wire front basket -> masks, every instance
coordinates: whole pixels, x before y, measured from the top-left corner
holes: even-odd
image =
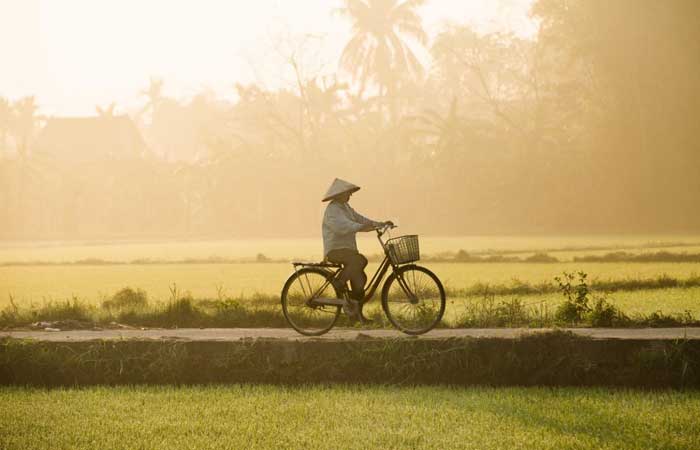
[[[417,235],[406,235],[386,240],[386,247],[387,251],[392,263],[397,265],[417,261],[420,259],[419,245]]]

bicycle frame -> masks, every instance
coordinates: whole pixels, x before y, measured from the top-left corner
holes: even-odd
[[[396,272],[398,266],[392,263],[387,250],[385,243],[382,239],[383,234],[389,229],[385,227],[376,230],[377,234],[377,238],[384,252],[384,258],[369,282],[366,291],[365,296],[361,303],[364,304],[370,301],[381,283],[390,267]],[[320,292],[324,291],[331,281],[327,281],[316,292],[312,294],[311,299],[316,298]],[[399,276],[399,284],[412,299],[413,295],[403,281]],[[330,279],[335,279],[343,269],[338,267],[332,274]],[[306,266],[306,267],[323,266],[319,264],[314,264],[294,263],[295,269],[297,265]]]

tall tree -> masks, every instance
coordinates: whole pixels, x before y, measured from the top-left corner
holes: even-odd
[[[6,149],[5,147],[7,135],[11,129],[12,113],[12,109],[9,100],[3,97],[0,97],[0,155],[2,155]]]
[[[352,74],[354,81],[360,81],[360,93],[363,93],[367,83],[374,83],[379,89],[380,95],[384,96],[401,81],[401,77],[418,78],[423,74],[423,68],[414,53],[408,45],[406,38],[412,38],[422,44],[426,43],[427,37],[422,26],[422,21],[416,10],[426,0],[406,0],[402,2],[395,0],[346,0],[339,12],[351,20],[354,34],[343,50],[340,62],[341,68]]]
[[[15,111],[14,125],[13,129],[18,143],[18,152],[21,158],[26,158],[28,155],[30,142],[33,137],[36,130],[38,117],[37,118],[38,105],[36,104],[34,96],[28,96],[20,99],[14,103],[13,107]]]
[[[149,83],[149,87],[141,92],[145,96],[148,98],[147,104],[144,106],[143,111],[150,110],[152,116],[155,115],[158,108],[164,100],[163,91],[162,93],[164,83],[162,79],[158,78],[151,77]]]
[[[538,40],[556,62],[551,69],[557,79],[553,92],[568,91],[570,95],[560,96],[561,116],[572,118],[566,126],[583,130],[572,138],[591,155],[595,174],[602,175],[596,182],[612,198],[609,208],[633,226],[659,224],[674,216],[687,227],[696,226],[700,221],[696,206],[700,198],[700,180],[695,174],[700,164],[700,146],[697,142],[697,115],[700,108],[700,83],[697,76],[700,64],[700,3],[694,0],[672,0],[661,2],[650,0],[538,0],[531,11],[541,22]]]

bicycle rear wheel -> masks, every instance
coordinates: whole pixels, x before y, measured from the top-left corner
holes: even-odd
[[[382,290],[382,306],[388,318],[392,325],[406,334],[415,335],[426,333],[435,327],[441,320],[445,310],[446,298],[444,288],[436,275],[426,268],[414,265],[408,265],[401,267],[388,278]]]
[[[281,294],[281,302],[284,316],[289,324],[298,332],[304,335],[315,336],[328,332],[335,324],[340,314],[341,307],[334,305],[320,305],[313,301],[318,298],[342,298],[335,290],[329,281],[332,276],[330,272],[319,268],[307,267],[296,271],[286,282]]]

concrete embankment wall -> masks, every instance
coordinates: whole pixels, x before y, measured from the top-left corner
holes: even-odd
[[[700,388],[700,340],[640,340],[592,339],[561,332],[551,332],[510,339],[495,338],[312,340],[305,341],[256,339],[234,341],[110,340],[75,342],[48,342],[7,338],[0,341],[0,385],[71,386],[77,385],[242,383],[271,383],[294,384],[324,383],[506,385],[673,387]]]

